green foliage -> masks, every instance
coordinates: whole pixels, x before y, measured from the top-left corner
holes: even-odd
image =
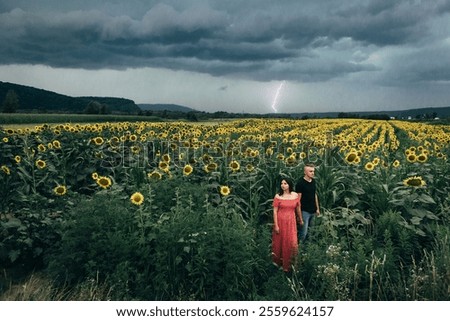
[[[64,228],[61,240],[54,248],[52,254],[47,257],[50,274],[61,284],[67,283],[74,284],[90,277],[97,278],[97,273],[102,281],[111,275],[114,275],[118,269],[123,269],[128,262],[139,264],[138,234],[136,228],[134,214],[128,206],[122,200],[102,192],[93,198],[79,202],[76,207],[68,214]]]
[[[4,99],[3,104],[3,112],[6,113],[15,113],[19,108],[20,107],[19,103],[19,99],[15,91],[13,90],[8,90]]]

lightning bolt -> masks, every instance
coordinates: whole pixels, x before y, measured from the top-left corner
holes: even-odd
[[[277,108],[276,107],[280,93],[282,88],[285,83],[285,81],[282,81],[277,89],[276,93],[273,100],[272,105],[271,107],[274,112],[278,112]]]

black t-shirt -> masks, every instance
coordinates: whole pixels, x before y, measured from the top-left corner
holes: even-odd
[[[315,181],[313,178],[311,182],[306,181],[303,177],[298,182],[295,187],[295,191],[298,193],[301,193],[301,209],[304,211],[311,213],[315,213],[317,210],[315,199],[316,192],[316,188]]]

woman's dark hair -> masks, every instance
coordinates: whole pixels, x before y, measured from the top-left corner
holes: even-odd
[[[293,192],[294,190],[294,184],[292,180],[293,179],[291,179],[287,177],[282,177],[280,180],[280,185],[283,180],[286,181],[289,187],[289,192]],[[283,195],[283,191],[280,186],[278,194],[281,196]]]

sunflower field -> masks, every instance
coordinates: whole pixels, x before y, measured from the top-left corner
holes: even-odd
[[[45,124],[31,128],[4,128],[0,129],[0,286],[0,299],[9,300],[450,300],[450,288],[450,125],[417,122],[340,119],[244,119],[206,124],[179,122],[105,122],[90,124]],[[271,263],[272,200],[279,187],[281,177],[302,178],[305,163],[314,163],[321,211],[310,230],[308,242],[299,246],[298,264],[292,273],[286,275]]]

